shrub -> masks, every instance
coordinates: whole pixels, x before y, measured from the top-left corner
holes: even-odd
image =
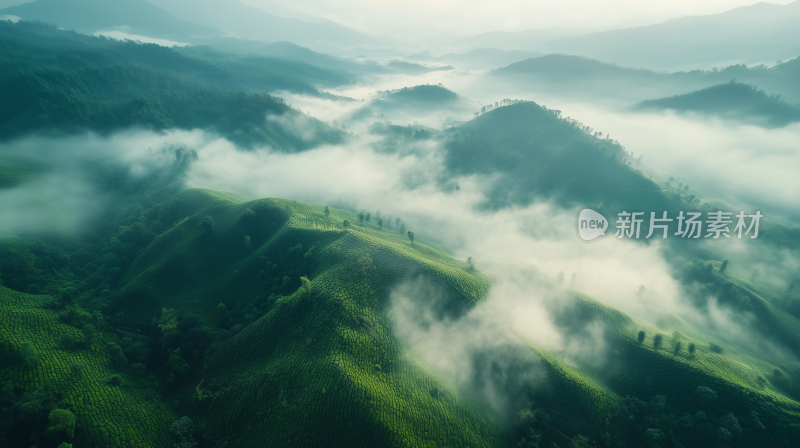
[[[127,358],[133,362],[146,364],[149,360],[152,352],[152,350],[149,346],[146,341],[139,341],[129,346],[129,347],[124,350],[124,353]]]
[[[643,331],[640,331],[638,334],[638,341],[640,344],[644,342],[646,335],[647,334]]]
[[[97,331],[94,325],[88,324],[83,326],[81,330],[84,335],[87,344],[91,345],[92,342],[98,335]]]
[[[176,442],[175,447],[178,448],[191,448],[197,446],[197,443],[193,437],[194,427],[192,420],[185,415],[173,423],[170,429],[170,432]]]
[[[205,233],[211,233],[214,231],[215,227],[215,222],[212,216],[206,216],[201,220],[201,224],[200,222],[202,228]]]
[[[312,287],[310,280],[307,277],[303,276],[299,278],[301,282],[300,292],[301,290],[301,295],[307,295],[311,293]]]
[[[709,347],[711,351],[718,354],[722,354],[723,352],[723,348],[711,342]]]
[[[76,337],[72,333],[68,333],[62,336],[60,345],[63,349],[71,351],[77,349],[86,347],[86,343]]]
[[[135,374],[142,376],[146,373],[146,367],[144,364],[140,363],[135,363],[130,366]]]
[[[373,259],[367,254],[358,259],[358,265],[360,266],[360,270],[361,274],[366,275],[372,270],[374,269]]]
[[[70,370],[72,375],[76,380],[80,380],[83,379],[83,375],[84,365],[80,363],[72,363],[70,366]]]
[[[700,386],[695,390],[695,394],[702,402],[706,403],[716,399],[718,394],[713,390],[705,386]]]
[[[218,326],[222,327],[226,325],[230,318],[230,314],[225,304],[223,303],[219,303],[216,308],[215,313],[215,320]]]
[[[663,343],[663,336],[659,334],[658,334],[654,336],[653,345],[656,350],[657,349],[661,348],[661,347]]]
[[[37,364],[39,359],[38,355],[35,350],[32,343],[29,341],[24,341],[20,347],[20,355],[22,359],[24,365],[29,366],[33,366]]]
[[[76,420],[75,416],[71,411],[63,409],[56,409],[49,413],[49,421],[46,433],[48,437],[57,441],[67,442],[72,440],[76,424]]]
[[[729,431],[732,435],[739,435],[742,433],[742,429],[737,419],[732,413],[729,413],[723,417],[719,421],[720,425]]]
[[[689,343],[688,346],[688,352],[693,355],[695,353],[696,349],[695,344],[693,343]]]
[[[128,368],[129,362],[123,351],[119,345],[110,343],[108,345],[108,352],[113,366],[118,370],[123,370]]]
[[[169,381],[171,383],[176,383],[180,377],[184,375],[188,371],[189,367],[188,363],[185,361],[181,355],[181,349],[177,347],[170,356],[168,361],[167,366],[170,370]]]

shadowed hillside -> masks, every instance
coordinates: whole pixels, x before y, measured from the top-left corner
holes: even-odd
[[[487,82],[504,82],[522,89],[540,91],[549,95],[584,101],[588,99],[625,99],[638,102],[656,96],[670,96],[727,82],[733,78],[741,82],[760,86],[771,92],[779,94],[791,103],[800,102],[800,89],[794,80],[800,66],[800,57],[769,67],[762,65],[748,66],[740,64],[728,66],[720,69],[681,71],[671,73],[625,67],[589,58],[562,54],[551,54],[525,60],[488,72],[486,76]]]
[[[298,150],[324,142],[341,142],[342,133],[289,107],[280,99],[259,92],[283,89],[315,95],[321,94],[308,83],[331,78],[342,83],[350,80],[342,75],[295,61],[249,57],[226,58],[218,53],[205,54],[201,49],[189,52],[199,57],[192,57],[158,45],[119,41],[80,35],[39,24],[2,21],[0,25],[0,67],[0,137],[9,138],[40,130],[72,133],[90,130],[105,132],[132,127],[139,127],[160,130],[172,128],[190,129],[205,128],[211,129],[245,146],[264,144],[287,150]],[[291,133],[265,120],[269,114],[304,123],[316,130],[311,140]]]
[[[199,39],[221,36],[223,32],[210,26],[184,20],[159,8],[146,0],[113,1],[95,0],[37,0],[0,10],[0,15],[14,15],[30,21],[37,21],[57,24],[61,28],[89,34],[105,29],[121,28],[135,34],[172,39],[180,42],[195,41]]]
[[[668,109],[680,112],[694,112],[729,119],[740,120],[749,123],[756,123],[770,127],[777,127],[784,126],[792,122],[800,121],[800,106],[792,106],[781,100],[778,95],[769,95],[753,86],[732,82],[711,87],[683,95],[677,95],[673,97],[644,101],[633,107],[638,110],[661,110]]]

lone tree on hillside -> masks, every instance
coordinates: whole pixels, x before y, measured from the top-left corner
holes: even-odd
[[[189,417],[185,416],[173,423],[170,429],[170,432],[174,439],[176,448],[190,448],[198,445],[193,436],[194,430],[195,428],[193,422]]]
[[[378,218],[376,221],[377,225],[378,223],[379,229],[382,229],[383,221],[381,218]]]
[[[330,212],[328,206],[325,206],[324,211],[324,215],[325,213],[326,218],[329,217]]]
[[[695,390],[695,394],[698,398],[701,401],[705,404],[709,403],[717,398],[717,393],[713,390],[705,386],[700,386]]]
[[[32,343],[29,341],[24,341],[20,347],[20,355],[23,361],[26,366],[33,366],[37,364],[38,360],[38,355],[35,350]]]
[[[727,267],[729,262],[727,259],[723,261],[719,270],[720,273],[725,273]]]
[[[365,217],[363,213],[359,213],[358,216],[360,223],[360,225],[363,225],[364,219]]]
[[[410,240],[412,245],[414,244],[415,235],[412,231],[408,231],[407,234],[407,235]]]
[[[87,344],[91,345],[92,341],[98,336],[97,331],[95,326],[91,324],[87,324],[82,327],[81,331],[84,335]]]
[[[84,365],[80,363],[73,363],[70,365],[70,369],[73,376],[76,380],[80,380],[84,377],[83,376]]]
[[[688,350],[689,354],[694,355],[696,348],[694,343],[689,343],[688,346]]]
[[[205,233],[212,233],[214,230],[215,226],[215,222],[212,216],[206,216],[202,218],[201,223],[200,223],[202,228]]]
[[[659,349],[662,347],[663,341],[663,336],[659,334],[656,334],[653,341],[653,345],[655,349]]]
[[[350,227],[350,223],[349,221],[345,219],[342,224],[344,229],[346,230]]]
[[[369,213],[367,213],[365,217],[366,222],[370,222],[371,214]]]
[[[45,432],[48,437],[56,442],[71,442],[73,438],[76,424],[76,417],[71,411],[62,409],[55,409],[50,412],[48,419],[48,427]]]
[[[646,335],[647,334],[643,331],[640,331],[638,334],[638,341],[640,344],[644,342]]]

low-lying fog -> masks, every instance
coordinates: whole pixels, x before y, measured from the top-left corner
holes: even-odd
[[[444,169],[442,150],[436,139],[413,142],[414,150],[398,154],[375,151],[373,144],[380,138],[366,132],[373,119],[357,123],[349,118],[356,109],[368,105],[378,91],[422,84],[442,84],[469,100],[464,109],[414,113],[387,113],[383,120],[403,125],[415,122],[441,130],[445,120],[467,120],[482,106],[510,96],[493,96],[491,88],[471,89],[481,74],[456,70],[415,76],[391,76],[331,92],[366,101],[342,102],[281,93],[287,103],[323,121],[345,123],[354,136],[348,144],[325,146],[293,155],[267,149],[242,150],[226,140],[200,130],[159,133],[132,130],[104,137],[89,134],[66,138],[32,137],[0,144],[0,155],[31,159],[39,168],[34,181],[0,191],[0,234],[52,230],[68,233],[101,212],[114,195],[99,188],[97,172],[114,173],[124,179],[141,179],[170,165],[175,148],[187,148],[198,152],[186,175],[186,185],[234,192],[246,197],[281,197],[401,218],[419,239],[439,242],[460,258],[474,257],[477,267],[496,275],[497,281],[486,302],[459,320],[434,322],[418,301],[435,302],[437,292],[423,284],[403,284],[393,295],[389,313],[398,334],[420,358],[458,385],[466,386],[482,374],[469,369],[471,357],[514,348],[521,340],[564,355],[568,362],[589,362],[603,347],[602,324],[589,321],[578,335],[567,335],[550,317],[558,311],[567,288],[578,290],[634,316],[653,322],[672,313],[727,341],[777,358],[788,359],[785,349],[761,336],[747,320],[716,307],[698,310],[682,294],[666,251],[659,243],[647,245],[610,238],[586,245],[574,236],[575,211],[543,199],[530,205],[491,212],[477,210],[490,178],[475,176],[458,179],[459,192],[442,191],[438,182]],[[718,198],[793,226],[798,219],[800,181],[794,172],[800,164],[800,125],[777,129],[765,129],[690,116],[639,114],[573,101],[560,101],[552,91],[547,97],[520,94],[517,98],[539,101],[604,132],[643,159],[644,169],[661,181],[673,176],[700,198]],[[788,271],[798,272],[796,248],[767,254],[741,245],[720,251],[720,256],[740,260],[752,257],[753,266],[780,264]],[[495,391],[486,395],[496,410],[506,409],[511,398]],[[505,364],[509,373],[531,361],[512,356],[502,358],[523,364]],[[489,381],[480,383],[491,390],[502,387]]]

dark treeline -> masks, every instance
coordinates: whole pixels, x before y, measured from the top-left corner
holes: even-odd
[[[68,133],[89,130],[104,132],[133,126],[158,130],[176,127],[184,129],[202,128],[211,129],[243,145],[266,144],[285,149],[296,149],[322,142],[341,142],[342,134],[313,119],[308,119],[308,125],[317,129],[317,140],[308,142],[267,125],[264,118],[268,115],[299,114],[279,99],[262,92],[281,89],[313,95],[321,95],[311,84],[324,79],[334,84],[350,82],[347,76],[294,61],[250,57],[229,59],[208,50],[215,59],[192,57],[158,45],[116,41],[100,37],[85,36],[36,23],[0,21],[0,138],[10,138],[41,130],[55,130]],[[202,50],[194,50],[197,56],[205,54]]]

